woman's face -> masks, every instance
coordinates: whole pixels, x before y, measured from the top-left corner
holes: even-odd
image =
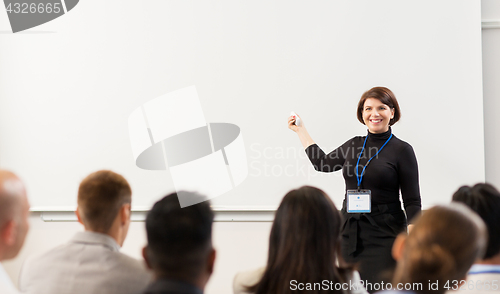
[[[387,104],[383,104],[380,100],[373,98],[369,98],[365,100],[363,108],[363,120],[365,124],[368,128],[370,133],[382,133],[388,131],[390,119],[394,118],[394,109],[391,109]]]

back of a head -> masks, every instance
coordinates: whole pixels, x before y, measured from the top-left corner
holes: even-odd
[[[0,240],[0,261],[3,260],[12,258],[17,255],[23,244],[29,228],[28,215],[29,217],[29,206],[24,185],[20,179],[12,172],[0,169],[0,238],[8,235],[5,240]]]
[[[84,224],[86,228],[92,231],[103,233],[108,233],[119,211],[123,204],[131,203],[131,189],[127,181],[123,176],[108,170],[101,170],[88,175],[80,184],[78,192],[78,208]]]
[[[453,196],[453,201],[463,203],[478,214],[484,221],[488,229],[488,244],[484,258],[484,259],[488,259],[500,254],[500,193],[496,188],[489,184],[483,183],[479,183],[472,187],[468,186],[463,186],[456,191]]]
[[[481,219],[465,206],[460,204],[453,204],[449,206],[436,206],[426,211],[416,222],[406,241],[402,258],[398,262],[394,279],[394,283],[415,283],[423,285],[421,289],[412,289],[416,291],[428,291],[429,281],[433,282],[438,281],[439,289],[435,290],[436,293],[444,293],[446,289],[444,287],[447,281],[460,280],[465,278],[467,272],[476,259],[483,255],[486,244],[486,228]]]
[[[340,238],[341,216],[332,201],[322,190],[309,186],[305,186],[291,191],[285,195],[276,213],[270,236],[268,262],[263,276],[260,282],[249,289],[256,293],[291,293],[289,285],[290,280],[318,282],[327,279],[331,281],[338,281],[342,279],[336,264]]]
[[[147,216],[146,225],[148,244],[146,249],[149,263],[158,277],[165,277],[188,281],[195,279],[202,273],[208,255],[212,249],[212,226],[214,215],[207,200],[197,204],[182,208],[181,207],[176,193],[172,193],[154,204]],[[203,198],[200,194],[191,193],[192,198]],[[183,191],[183,195],[190,194]]]
[[[6,222],[10,220],[16,216],[20,206],[19,195],[18,189],[13,189],[12,184],[12,180],[17,178],[13,173],[4,170],[0,170],[0,228],[4,226]]]

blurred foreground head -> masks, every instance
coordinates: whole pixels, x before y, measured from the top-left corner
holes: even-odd
[[[492,260],[496,257],[500,261],[500,193],[496,188],[489,184],[483,183],[479,183],[472,187],[468,186],[463,186],[454,193],[452,200],[455,202],[463,203],[475,212],[482,218],[486,225],[488,230],[488,244],[484,258],[484,260]]]
[[[181,208],[177,194],[173,192],[154,204],[147,216],[146,227],[148,243],[143,253],[148,266],[153,269],[157,279],[169,279],[178,280],[190,283],[203,289],[213,270],[215,258],[215,251],[212,245],[212,226],[214,215],[208,201],[204,201],[187,207]],[[183,192],[183,196],[189,195],[193,198],[205,198],[199,194]]]
[[[19,252],[24,242],[27,233],[29,229],[29,205],[24,185],[20,179],[12,172],[4,170],[0,170],[0,261],[14,258]]]
[[[426,292],[443,293],[447,290],[444,287],[447,281],[460,280],[464,279],[472,264],[479,258],[483,256],[486,245],[486,228],[483,222],[473,211],[461,204],[452,204],[448,206],[436,206],[424,212],[422,216],[416,221],[411,233],[407,236],[403,234],[399,235],[394,244],[393,255],[397,263],[393,286],[398,283],[409,284],[421,284],[423,289],[411,289],[416,292]],[[432,283],[438,281],[439,288],[434,291],[429,291],[429,281]]]

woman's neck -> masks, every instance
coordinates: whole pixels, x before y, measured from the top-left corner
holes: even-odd
[[[387,131],[380,133],[373,133],[368,130],[368,137],[372,139],[376,139],[387,140],[391,134],[392,132],[391,128],[389,127]]]

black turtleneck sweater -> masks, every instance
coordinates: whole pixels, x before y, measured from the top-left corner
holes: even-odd
[[[410,222],[421,210],[421,202],[419,186],[417,161],[412,146],[393,135],[391,139],[378,155],[373,158],[366,168],[361,185],[361,189],[371,189],[372,205],[395,203],[399,202],[399,191],[401,190],[402,197],[407,217]],[[366,136],[358,136],[349,140],[339,147],[328,154],[324,153],[318,145],[314,144],[306,148],[306,152],[315,169],[322,172],[332,172],[342,169],[345,182],[346,190],[357,189],[357,180],[355,172],[356,164]],[[365,148],[359,162],[359,175],[368,161],[382,146],[391,135],[391,128],[387,132],[379,134],[368,133],[368,137]]]

